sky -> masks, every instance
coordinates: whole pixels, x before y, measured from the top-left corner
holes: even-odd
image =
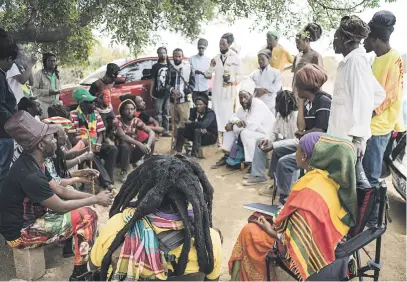
[[[259,50],[265,47],[266,41],[265,32],[254,31],[249,28],[253,25],[250,19],[237,20],[232,26],[227,23],[214,22],[207,25],[200,36],[207,39],[209,43],[206,53],[210,58],[219,53],[218,43],[221,36],[228,31],[234,34],[236,44],[241,47],[240,57],[252,57],[256,55]],[[367,9],[359,15],[365,22],[369,22],[374,13],[383,9],[388,10],[394,13],[397,19],[396,25],[390,41],[392,47],[396,49],[401,53],[407,53],[407,41],[405,37],[407,28],[407,18],[406,14],[407,8],[407,0],[399,0],[395,3],[385,3],[383,0],[380,8],[372,9]],[[179,34],[167,31],[160,33],[161,41],[157,45],[148,47],[142,52],[142,56],[156,56],[156,52],[157,46],[165,45],[169,51],[179,47],[183,49],[185,56],[191,56],[197,52],[196,45],[196,41],[192,43],[186,40]],[[312,43],[312,48],[326,56],[334,55],[331,42],[332,42],[334,31],[330,31],[328,35],[323,36],[319,41]],[[294,55],[298,52],[296,49],[294,39],[281,38],[279,43]],[[104,46],[109,45],[109,39],[105,38],[99,38]]]

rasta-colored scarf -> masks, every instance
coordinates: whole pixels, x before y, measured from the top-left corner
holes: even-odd
[[[93,144],[97,142],[97,122],[96,113],[94,112],[86,116],[78,105],[77,112],[78,120],[79,124],[79,128],[84,128],[88,130],[89,132],[90,140],[92,144]],[[81,130],[80,133],[80,137],[84,139],[88,139],[88,135],[85,130]]]

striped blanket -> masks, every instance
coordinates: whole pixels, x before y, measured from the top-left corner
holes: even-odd
[[[184,227],[182,220],[177,216],[159,212],[146,216],[143,220],[137,221],[127,233],[121,249],[118,262],[115,270],[112,276],[112,281],[136,281],[141,278],[149,280],[166,280],[168,272],[167,262],[164,257],[164,253],[159,248],[159,242],[156,235],[162,232],[170,230],[182,230]],[[130,221],[135,211],[135,208],[126,208],[123,213],[126,223]]]
[[[335,250],[337,245],[349,230],[349,227],[341,220],[348,215],[347,211],[342,207],[338,195],[338,190],[340,187],[336,182],[329,178],[326,171],[316,169],[309,172],[293,185],[289,198],[276,219],[275,224],[277,232],[282,233],[282,240],[287,249],[286,257],[289,268],[302,280],[306,280],[309,276],[323,268],[335,260]]]

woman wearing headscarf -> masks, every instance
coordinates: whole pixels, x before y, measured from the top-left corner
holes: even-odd
[[[385,97],[385,92],[376,79],[373,74],[371,66],[364,50],[360,46],[360,42],[370,34],[370,27],[357,16],[345,16],[342,19],[338,28],[335,33],[333,44],[334,49],[337,54],[341,54],[345,57],[338,66],[333,96],[331,114],[329,122],[328,133],[332,135],[347,139],[354,142],[358,150],[358,156],[361,157],[364,152],[366,141],[370,138],[371,134],[370,124],[373,112],[383,101]]]
[[[297,149],[296,160],[299,167],[307,169],[308,173],[295,183],[285,205],[273,217],[257,216],[251,216],[251,222],[243,228],[238,238],[229,261],[229,272],[232,276],[232,280],[248,281],[253,280],[262,281],[266,280],[266,270],[265,257],[276,246],[286,266],[301,280],[305,280],[313,274],[318,272],[335,260],[335,250],[337,245],[355,223],[357,206],[356,197],[356,175],[355,171],[356,155],[355,149],[351,142],[326,135],[320,132],[314,132],[306,135],[302,138]],[[272,270],[272,281],[275,281],[275,274]]]
[[[399,52],[391,47],[389,41],[391,35],[394,30],[394,26],[396,22],[396,18],[393,13],[384,10],[375,13],[371,21],[369,22],[370,32],[369,36],[364,40],[364,46],[367,52],[375,51],[376,56],[372,68],[374,76],[386,92],[386,98],[373,112],[371,126],[372,136],[367,142],[365,156],[363,159],[363,166],[367,177],[372,187],[378,187],[380,178],[384,153],[392,131],[402,132],[406,130],[402,116],[403,86],[403,63]],[[371,219],[371,224],[376,224],[378,216],[378,205]]]
[[[239,98],[241,106],[229,121],[226,126],[223,140],[222,149],[227,153],[223,158],[225,160],[239,136],[244,146],[245,163],[251,163],[253,159],[256,142],[256,140],[272,134],[275,117],[265,103],[259,99],[253,97],[255,86],[254,82],[250,79],[247,79],[242,82],[239,94]],[[219,166],[225,164],[220,161],[215,165]]]
[[[203,93],[203,94],[196,96],[194,102],[195,106],[190,112],[189,120],[185,123],[185,127],[178,129],[178,138],[176,144],[176,151],[181,152],[186,139],[193,142],[192,151],[192,156],[200,158],[203,158],[201,146],[210,145],[216,144],[218,137],[218,132],[216,116],[213,110],[208,107],[208,96]]]
[[[234,41],[233,33],[226,33],[221,38],[219,44],[220,54],[211,60],[211,64],[207,73],[205,74],[208,76],[215,72],[215,77],[214,79],[211,98],[213,109],[217,117],[218,129],[221,132],[225,132],[225,126],[232,117],[233,116],[235,100],[237,95],[237,86],[243,77],[241,66],[241,61],[235,51],[233,51],[231,47]]]
[[[269,108],[274,115],[276,114],[275,109],[276,100],[277,92],[281,90],[281,85],[282,83],[281,78],[281,74],[279,70],[274,68],[269,65],[272,53],[269,49],[262,49],[258,54],[258,58],[259,68],[254,71],[249,77],[255,82],[256,87],[254,95],[257,99],[258,98],[263,101]]]

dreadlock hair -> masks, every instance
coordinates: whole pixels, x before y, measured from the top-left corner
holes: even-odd
[[[69,109],[60,104],[51,104],[53,105],[49,106],[47,110],[49,118],[50,117],[56,117],[56,116],[65,118],[70,120],[70,113]]]
[[[213,189],[200,165],[179,155],[173,156],[160,155],[162,156],[152,156],[130,174],[117,195],[110,210],[109,217],[113,216],[129,207],[135,207],[135,213],[129,222],[121,229],[112,243],[102,261],[101,270],[101,281],[106,281],[107,273],[111,263],[111,257],[115,250],[124,242],[126,234],[135,223],[147,215],[155,212],[161,207],[170,205],[181,217],[184,224],[184,242],[178,262],[175,268],[175,275],[182,275],[185,271],[191,246],[191,237],[195,236],[195,246],[197,253],[200,272],[208,274],[213,271],[214,263],[213,248],[210,233],[210,227],[212,227],[212,211]],[[192,221],[188,216],[188,202],[192,205],[194,216]]]
[[[46,65],[47,61],[50,57],[55,57],[56,59],[56,55],[52,53],[46,52],[48,53],[43,53],[43,61],[42,59],[43,65],[43,69],[46,69]],[[55,66],[55,71],[54,71],[57,78],[60,79],[59,74],[59,69],[58,71],[57,66]]]
[[[314,23],[310,23],[305,26],[301,34],[303,34],[307,40],[308,39],[310,42],[314,42],[318,40],[319,40],[322,34],[322,29],[320,25],[316,23],[312,22]]]
[[[168,56],[168,52],[166,47],[162,46],[163,47],[159,47],[157,50],[157,55],[160,50],[165,50],[167,55],[166,58],[166,62],[169,67],[171,64]],[[160,63],[160,59],[158,58],[157,62]]]
[[[288,90],[281,90],[277,93],[276,100],[276,104],[275,106],[276,112],[280,114],[283,119],[287,119],[287,118],[293,111],[297,111],[298,109],[297,100],[293,92]]]

